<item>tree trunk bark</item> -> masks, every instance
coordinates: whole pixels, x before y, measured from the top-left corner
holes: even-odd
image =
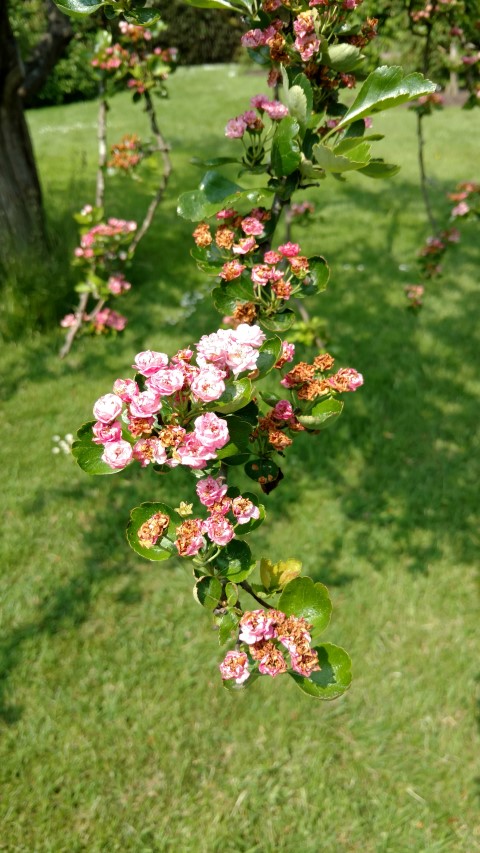
[[[19,89],[24,79],[24,71],[14,36],[10,26],[6,0],[0,0],[0,251],[26,246],[45,237],[45,231],[41,190],[36,168],[30,136],[24,115],[23,104],[19,93]]]

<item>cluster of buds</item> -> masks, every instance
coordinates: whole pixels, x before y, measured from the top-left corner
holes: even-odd
[[[437,91],[420,97],[409,105],[409,109],[413,110],[422,116],[431,114],[435,110],[441,110],[444,105],[444,97],[442,93]]]
[[[451,213],[452,218],[462,217],[466,217],[471,213],[478,215],[480,214],[480,184],[473,182],[463,182],[458,184],[454,193],[448,194],[449,200],[455,202],[455,206],[452,208]]]
[[[119,379],[115,381],[112,393],[103,396],[96,402],[93,410],[96,420],[93,430],[93,442],[104,445],[103,460],[113,469],[121,469],[136,459],[144,467],[150,463],[172,467],[184,465],[193,469],[204,469],[209,461],[216,459],[217,451],[229,442],[228,423],[212,411],[205,411],[205,405],[218,401],[224,392],[229,379],[236,379],[240,374],[254,371],[261,345],[266,337],[259,327],[243,324],[232,330],[222,330],[202,337],[196,346],[196,365],[191,363],[195,352],[190,349],[181,350],[169,361],[167,354],[148,350],[137,354],[134,365],[138,373],[137,380]],[[123,419],[131,442],[122,438],[122,424],[118,419],[123,413]]]
[[[164,83],[175,65],[177,57],[177,48],[163,48],[154,44],[158,34],[156,30],[130,24],[124,21],[119,24],[120,34],[119,41],[112,44],[110,35],[105,32],[101,34],[91,63],[92,67],[99,69],[106,75],[110,86],[126,85],[133,90],[137,99],[148,90],[158,87],[160,94],[165,94]]]
[[[206,560],[211,556],[212,545],[224,548],[235,536],[236,530],[240,525],[240,535],[243,525],[260,517],[260,509],[249,497],[241,495],[229,497],[227,493],[228,487],[223,478],[215,478],[209,476],[197,482],[196,491],[201,503],[208,509],[208,518],[188,518],[176,527],[174,544],[180,557],[193,557],[202,552]],[[163,512],[157,512],[141,525],[137,532],[138,539],[142,547],[153,548],[170,525],[170,516]],[[191,515],[191,505],[183,504],[181,515]]]
[[[227,653],[220,666],[221,677],[225,680],[234,679],[237,684],[241,685],[248,679],[254,667],[260,674],[273,677],[291,670],[307,678],[315,671],[320,671],[317,651],[311,648],[311,627],[304,618],[286,614],[274,609],[267,610],[246,611],[240,621],[239,642],[244,647]],[[285,649],[290,657],[290,668],[285,657]]]
[[[138,227],[136,222],[132,220],[127,220],[111,217],[105,222],[100,222],[87,230],[83,230],[79,246],[74,251],[75,258],[88,261],[94,259],[98,263],[115,260],[118,256],[120,260],[126,261],[128,247]],[[88,205],[82,209],[82,214],[92,213],[93,208]]]
[[[81,318],[81,324],[89,331],[95,334],[103,334],[111,331],[120,332],[124,330],[127,324],[127,318],[114,310],[106,307],[100,310],[92,312],[91,314],[84,312]],[[68,313],[60,322],[60,326],[65,329],[73,327],[77,324],[77,316],[72,313]]]
[[[460,239],[460,232],[455,228],[443,229],[437,236],[429,236],[422,247],[419,252],[419,264],[422,272],[422,276],[426,279],[431,279],[441,275],[442,269],[440,262],[448,248],[449,245],[458,243]]]
[[[110,147],[110,158],[107,163],[107,166],[110,170],[130,173],[141,161],[145,156],[146,152],[141,140],[137,134],[128,134],[123,136],[121,140]]]
[[[219,267],[219,277],[225,284],[241,277],[253,283],[252,301],[240,302],[234,318],[252,322],[260,311],[275,313],[292,297],[298,295],[310,284],[310,260],[301,253],[300,244],[289,242],[281,245],[275,250],[261,251],[259,244],[266,239],[266,228],[271,214],[260,208],[254,209],[246,217],[240,216],[234,208],[220,210],[216,215],[218,225],[213,230],[207,222],[201,222],[192,234],[198,248],[209,250]]]
[[[377,19],[369,19],[362,25],[346,24],[347,16],[358,7],[362,0],[312,0],[295,4],[295,10],[290,0],[263,0],[262,15],[257,25],[242,36],[241,43],[251,52],[259,52],[264,63],[266,47],[268,50],[268,58],[270,62],[269,85],[274,86],[281,80],[280,66],[303,67],[304,73],[322,89],[321,97],[324,104],[336,101],[335,93],[339,88],[355,86],[355,75],[335,70],[328,62],[324,48],[332,35],[339,43],[350,44],[361,49],[376,36]]]
[[[310,401],[333,393],[331,392],[342,393],[355,391],[363,385],[363,376],[353,368],[342,368],[327,376],[326,372],[334,366],[334,359],[328,352],[315,357],[313,363],[300,362],[282,378],[280,385],[293,391],[299,400]]]

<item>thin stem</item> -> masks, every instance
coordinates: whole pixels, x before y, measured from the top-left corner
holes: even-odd
[[[255,592],[247,581],[243,581],[238,584],[248,593],[248,594],[256,600],[259,604],[268,609],[273,609],[271,605],[256,594]]]
[[[141,240],[149,229],[152,223],[156,210],[162,199],[166,190],[172,170],[172,166],[169,154],[170,149],[163,136],[158,125],[155,108],[149,91],[144,92],[145,105],[145,110],[149,118],[151,130],[154,136],[156,144],[156,150],[160,152],[162,156],[163,166],[163,172],[158,189],[147,210],[145,217],[130,246],[129,251],[132,256]]]
[[[85,311],[88,302],[89,292],[81,294],[75,313],[75,322],[68,330],[65,340],[59,352],[59,357],[64,358],[69,353],[74,340],[82,324]]]
[[[434,215],[428,190],[428,179],[426,171],[424,155],[424,148],[425,142],[423,132],[423,116],[417,112],[417,130],[418,152],[418,157],[420,176],[420,185],[426,212],[431,228],[435,234],[438,230],[438,225]]]
[[[97,127],[98,153],[98,160],[96,182],[96,198],[95,203],[96,207],[104,207],[105,199],[105,172],[107,160],[107,117],[108,105],[105,96],[105,81],[103,75],[99,83],[99,105]]]

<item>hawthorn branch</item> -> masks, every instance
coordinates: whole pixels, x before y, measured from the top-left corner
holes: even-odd
[[[155,109],[152,98],[148,90],[144,93],[145,103],[145,110],[148,116],[152,133],[156,142],[155,150],[161,153],[163,164],[163,173],[157,191],[148,208],[145,217],[132,242],[129,250],[132,255],[134,253],[140,242],[151,226],[156,210],[164,195],[172,172],[172,165],[169,155],[170,149],[163,136],[159,127]]]

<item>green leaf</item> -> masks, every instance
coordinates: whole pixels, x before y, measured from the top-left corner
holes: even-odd
[[[379,179],[387,179],[395,176],[399,172],[401,167],[397,165],[384,162],[383,160],[373,158],[367,166],[359,170],[360,173],[372,178]]]
[[[311,84],[304,73],[296,75],[291,86],[296,87],[300,87],[305,95],[306,103],[306,107],[307,117],[309,117],[312,111],[313,107],[313,92]]]
[[[261,346],[259,350],[259,354],[256,365],[256,369],[260,372],[257,378],[263,377],[271,371],[278,360],[282,350],[282,342],[280,338],[275,336],[275,337],[266,340]]]
[[[229,415],[226,419],[230,437],[229,443],[217,451],[217,458],[221,459],[225,459],[229,457],[234,456],[249,446],[249,440],[252,429],[251,424],[234,415]]]
[[[258,458],[248,462],[245,466],[245,474],[251,479],[257,482],[273,482],[278,476],[279,468],[273,460],[269,458]]]
[[[82,425],[77,433],[77,437],[72,446],[72,453],[78,464],[85,472],[94,475],[104,475],[120,473],[120,469],[113,469],[106,463],[102,461],[101,457],[104,451],[104,446],[93,443],[93,435],[92,428],[95,420]]]
[[[246,542],[236,539],[232,539],[222,550],[214,562],[214,566],[224,578],[234,582],[239,583],[244,580],[251,574],[255,567],[255,561],[252,556],[250,549]]]
[[[176,529],[184,520],[176,511],[166,504],[155,502],[147,502],[131,510],[130,519],[126,533],[128,541],[133,550],[141,556],[152,561],[163,561],[172,556],[178,556],[178,552],[174,544],[176,537]],[[138,532],[142,525],[157,513],[161,513],[168,516],[170,520],[168,527],[155,545],[149,548],[141,543],[138,536]]]
[[[233,611],[229,610],[217,619],[219,645],[224,645],[231,637],[234,632],[236,633],[240,618]]]
[[[154,9],[132,9],[124,13],[124,17],[129,23],[133,23],[142,26],[147,26],[155,24],[156,22],[160,20],[160,13]]]
[[[206,207],[207,203],[205,195],[201,190],[196,190],[183,193],[179,196],[177,208],[178,215],[184,218],[195,222],[203,219],[206,215]]]
[[[270,331],[284,333],[292,326],[295,321],[296,317],[295,313],[290,309],[286,309],[285,311],[268,316],[261,316],[259,319],[260,324]]]
[[[350,658],[344,649],[330,643],[326,643],[315,647],[318,654],[319,664],[322,670],[313,672],[309,679],[294,672],[289,673],[301,690],[312,697],[324,700],[332,700],[342,695],[349,688],[352,679]]]
[[[227,157],[216,157],[208,159],[204,159],[197,157],[191,158],[190,162],[194,165],[210,168],[214,168],[218,166],[235,163],[239,162],[238,158]]]
[[[226,286],[222,285],[213,289],[211,294],[214,306],[220,314],[229,316],[234,313],[238,301],[236,296],[232,294],[231,290]]]
[[[354,120],[376,113],[436,91],[436,85],[422,76],[419,72],[406,75],[401,66],[382,66],[370,74],[363,84],[353,104],[337,125],[337,130],[349,124]]]
[[[308,259],[309,263],[309,271],[308,275],[304,281],[305,291],[308,288],[313,287],[313,292],[322,292],[326,290],[330,274],[330,269],[325,259],[321,256],[313,256]],[[312,292],[312,289],[307,292]]]
[[[231,0],[231,2],[228,0],[185,0],[190,5],[198,8],[211,9],[228,9],[235,12],[240,12],[244,11],[251,12],[251,5],[247,2],[242,2],[242,0]]]
[[[271,163],[274,173],[279,177],[284,177],[289,175],[298,168],[301,159],[300,146],[297,138],[300,131],[299,123],[291,116],[287,116],[279,122],[273,139],[271,153]]]
[[[297,577],[288,583],[284,588],[277,605],[278,609],[287,615],[293,615],[297,617],[303,617],[312,627],[312,636],[317,636],[325,630],[329,623],[332,610],[332,605],[327,588],[322,583],[314,583],[310,577]]]
[[[310,430],[324,429],[332,425],[335,420],[339,417],[342,412],[344,404],[340,401],[336,399],[330,399],[316,404],[308,415],[301,415],[297,418],[303,426]]]
[[[237,184],[233,182],[214,170],[209,170],[204,175],[200,184],[199,188],[204,194],[207,201],[213,203],[222,201],[227,197],[234,193],[241,192],[242,188]]]
[[[60,10],[69,15],[76,16],[85,16],[93,13],[105,5],[104,0],[55,0],[56,4]]]
[[[227,603],[229,607],[235,607],[237,603],[238,599],[238,589],[236,583],[228,582],[225,586],[225,594]]]
[[[290,88],[286,94],[286,100],[290,115],[292,118],[297,120],[301,126],[305,126],[307,121],[308,112],[307,99],[302,87],[295,85]]]
[[[327,52],[322,57],[326,64],[335,70],[341,72],[346,72],[353,71],[363,61],[363,57],[358,47],[348,43],[343,43],[330,46]]]
[[[355,147],[347,152],[347,156],[335,154],[333,150],[329,148],[323,143],[319,143],[313,146],[313,154],[315,159],[319,166],[327,172],[337,173],[341,173],[346,171],[357,170],[367,165],[370,158],[370,145],[365,142],[361,142]]]
[[[194,597],[199,604],[209,610],[214,610],[218,605],[222,596],[222,584],[216,577],[208,576],[204,576],[197,581],[193,591]]]
[[[226,387],[224,392],[218,400],[213,402],[207,407],[209,410],[227,414],[235,412],[245,406],[250,400],[253,394],[252,382],[247,378],[242,379],[230,381],[226,383]]]

